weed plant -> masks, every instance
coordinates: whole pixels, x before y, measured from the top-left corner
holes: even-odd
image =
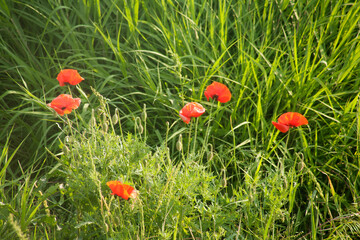
[[[258,1],[213,0],[141,1],[137,0],[69,1],[16,0],[0,2],[0,186],[0,236],[6,239],[57,239],[73,238],[128,239],[354,239],[360,238],[359,201],[360,182],[359,133],[359,22],[360,1]],[[75,112],[64,117],[56,116],[46,104],[65,90],[82,99],[82,104]],[[292,129],[286,134],[279,132],[272,124],[283,112],[300,112],[309,120],[308,126]],[[126,201],[111,195],[106,185],[108,180],[121,180],[136,187],[141,194],[137,202]],[[215,80],[227,84],[232,94],[232,100],[225,104],[205,100],[204,89]],[[177,115],[186,102],[200,102],[206,109],[206,113],[186,126]],[[55,76],[64,68],[76,68],[85,79],[80,85],[60,88]]]
[[[46,177],[50,178],[62,176],[61,190],[64,200],[61,207],[70,212],[65,215],[60,215],[65,219],[58,219],[59,222],[64,223],[59,234],[59,238],[74,238],[78,237],[102,239],[161,238],[183,238],[190,235],[199,236],[223,235],[222,223],[231,224],[225,221],[225,212],[221,213],[218,196],[221,189],[219,181],[203,166],[192,158],[178,164],[174,164],[170,157],[168,149],[163,145],[152,151],[140,137],[144,135],[116,135],[114,130],[121,127],[118,124],[114,125],[111,119],[103,116],[108,115],[106,111],[101,110],[102,114],[92,119],[92,126],[82,133],[68,132],[62,147],[64,152],[59,159],[61,167]],[[110,195],[110,190],[105,183],[111,180],[120,180],[136,187],[140,194],[136,200],[126,201]],[[57,205],[53,210],[62,212]]]

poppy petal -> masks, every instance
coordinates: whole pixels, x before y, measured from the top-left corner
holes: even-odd
[[[293,126],[297,127],[302,125],[306,125],[308,124],[308,120],[302,115],[299,113],[295,113],[297,112],[293,113],[293,117],[290,124]]]
[[[209,101],[209,98],[215,99],[220,102],[223,103],[230,101],[231,97],[231,93],[227,86],[221,83],[215,81],[207,87],[204,93],[204,94],[208,101]]]
[[[48,106],[52,108],[61,116],[65,115],[64,114],[64,111],[61,109],[55,106],[52,106],[51,103],[46,105],[48,105]]]
[[[289,130],[290,126],[283,124],[272,121],[272,124],[280,131],[284,133],[285,133]]]
[[[306,125],[308,124],[308,120],[301,114],[296,112],[288,112],[283,114],[278,118],[278,122],[281,124],[289,125],[290,126],[297,127],[302,125]]]
[[[70,114],[73,109],[77,109],[79,106],[81,102],[81,100],[82,99],[78,98],[73,99],[71,95],[65,94],[60,94],[59,96],[54,99],[53,100],[51,103],[47,104],[47,105],[55,110],[58,114],[62,116],[65,114]]]
[[[183,115],[182,116],[182,112],[181,110],[179,114],[181,118],[186,124],[189,124],[191,119],[192,118],[187,117]]]
[[[197,117],[201,116],[205,111],[205,109],[201,104],[194,102],[190,105],[192,106],[191,113],[191,117]]]
[[[133,187],[123,183],[119,181],[110,181],[106,183],[112,191],[111,195],[116,195],[121,197],[126,200],[128,200],[128,199],[133,191],[134,191],[134,189]]]
[[[63,86],[67,83],[71,85],[76,85],[85,79],[81,77],[77,70],[71,69],[64,69],[62,70],[61,70],[57,77],[58,82],[59,80],[59,85],[62,86]]]
[[[74,98],[70,105],[69,106],[70,109],[77,109],[79,106],[81,102],[81,99],[79,98]]]
[[[179,113],[181,118],[182,118],[185,122],[189,120],[187,118],[195,117],[199,117],[200,116],[205,112],[205,108],[200,104],[195,102],[191,102],[189,103],[188,103],[181,109]],[[185,121],[184,118],[183,117],[185,117]]]

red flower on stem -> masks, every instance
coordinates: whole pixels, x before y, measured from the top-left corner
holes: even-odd
[[[78,98],[73,99],[71,95],[65,94],[61,94],[52,101],[51,103],[47,104],[47,105],[55,110],[58,114],[62,116],[65,114],[70,114],[73,109],[77,109],[79,106],[81,102],[81,100],[82,99]]]
[[[208,101],[209,101],[209,97],[210,98],[214,99],[222,103],[226,103],[226,102],[230,101],[231,97],[231,93],[227,86],[221,83],[214,81],[212,84],[207,87],[204,93],[204,94]]]
[[[302,125],[306,125],[308,124],[308,120],[301,114],[296,112],[288,112],[283,114],[278,118],[278,122],[276,122],[272,121],[272,124],[280,131],[284,133],[286,133],[289,129],[291,127],[297,127]]]
[[[200,104],[196,102],[189,102],[191,103],[187,103],[179,112],[179,114],[182,120],[187,124],[190,122],[192,116],[193,117],[198,117],[202,115],[205,111],[205,108]]]
[[[136,198],[137,196],[137,191],[131,186],[123,183],[119,181],[110,181],[106,183],[112,191],[111,195],[116,195],[121,197],[126,200],[128,200],[130,196],[130,198]]]
[[[65,86],[66,82],[67,83],[71,85],[76,85],[80,83],[80,82],[84,80],[80,75],[77,70],[71,69],[64,69],[62,70],[61,70],[57,77],[57,79],[59,82],[60,86]]]

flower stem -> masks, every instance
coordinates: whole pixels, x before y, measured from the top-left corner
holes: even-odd
[[[288,151],[288,144],[290,136],[291,128],[290,128],[288,132],[287,138],[286,141],[286,145],[285,146]]]
[[[69,91],[69,95],[73,96],[72,95],[72,93],[69,85],[67,85],[68,91]]]
[[[212,120],[212,113],[214,102],[217,100],[213,99],[212,103],[210,108],[209,119],[207,123],[207,125],[205,133],[204,143],[202,149],[200,159],[202,160],[204,155],[207,148],[208,139],[209,137],[208,138],[210,131],[210,124]]]
[[[198,123],[199,119],[197,117],[195,125],[195,132],[193,143],[194,141],[193,145],[193,149],[192,153],[195,153],[196,144],[197,132]]]
[[[190,119],[190,127],[189,132],[188,143],[187,152],[187,156],[189,156],[190,151],[191,137],[192,126],[192,122]]]

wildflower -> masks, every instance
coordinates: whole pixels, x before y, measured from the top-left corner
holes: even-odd
[[[75,98],[73,99],[71,95],[65,94],[61,94],[52,101],[51,103],[47,104],[47,105],[55,110],[58,114],[62,116],[65,114],[70,114],[73,109],[77,109],[79,106],[81,102],[81,99],[79,98]]]
[[[84,80],[80,75],[77,70],[71,69],[65,69],[61,70],[57,77],[57,79],[59,82],[60,86],[65,86],[65,83],[67,83],[71,85],[76,85],[82,81]]]
[[[280,131],[284,133],[288,131],[290,127],[297,127],[302,125],[306,125],[308,124],[308,120],[301,114],[296,112],[288,112],[283,114],[278,118],[278,122],[276,122],[272,121],[272,124]]]
[[[119,181],[110,181],[106,183],[112,191],[111,195],[116,195],[121,197],[126,200],[128,200],[130,196],[130,198],[136,199],[139,193],[131,186],[123,183]]]
[[[211,98],[216,100],[222,103],[224,103],[228,102],[231,98],[231,93],[227,86],[221,83],[214,81],[212,84],[207,87],[204,93],[204,94],[208,101],[209,101],[209,98]]]
[[[189,102],[191,103],[187,103],[180,111],[179,114],[182,120],[187,124],[190,122],[192,116],[193,117],[198,117],[202,115],[205,111],[205,109],[201,104],[194,102]]]

